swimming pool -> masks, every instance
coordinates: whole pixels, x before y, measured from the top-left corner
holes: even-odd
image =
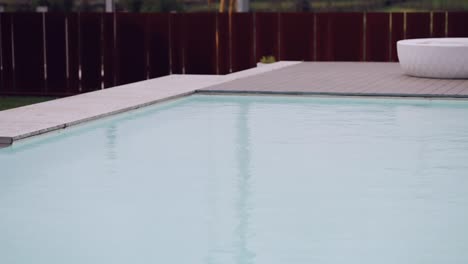
[[[252,96],[232,96],[196,95],[145,108],[23,141],[0,150],[0,263],[225,263],[468,263],[468,101]]]

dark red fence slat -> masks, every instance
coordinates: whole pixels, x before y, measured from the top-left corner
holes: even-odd
[[[231,66],[233,72],[244,70],[256,66],[256,59],[254,55],[254,30],[253,32],[254,22],[253,24],[254,18],[253,13],[236,13],[232,14],[231,21]]]
[[[185,53],[184,51],[185,69],[187,74],[216,74],[217,69],[216,60],[216,13],[189,13],[184,16],[185,28]]]
[[[67,85],[67,92],[71,94],[79,93],[79,64],[80,60],[79,55],[79,40],[80,42],[79,33],[79,22],[77,13],[68,13],[66,17],[67,40],[68,54],[68,60],[67,77],[68,81]]]
[[[46,47],[47,77],[46,82],[47,90],[49,94],[66,95],[67,93],[67,65],[66,42],[66,18],[65,14],[57,13],[45,13]]]
[[[406,32],[405,37],[406,39],[417,38],[426,38],[431,37],[430,26],[430,13],[424,12],[426,13],[407,13],[406,16]]]
[[[101,89],[101,46],[102,14],[96,13],[79,13],[80,26],[79,30],[80,32],[80,50],[81,72],[81,90],[84,92]]]
[[[153,78],[162,76],[170,74],[170,48],[169,19],[169,14],[147,14],[147,45],[149,74],[149,78]]]
[[[2,13],[1,12],[0,16],[1,52],[1,61],[2,65],[1,73],[0,94],[12,94],[15,90],[13,75],[12,41],[12,31],[11,33],[12,25],[12,14]]]
[[[274,56],[277,60],[279,57],[279,13],[255,13],[255,28],[256,58],[256,62],[260,61],[263,56]]]
[[[366,56],[366,61],[390,61],[390,17],[389,13],[366,13],[366,44],[365,48]]]
[[[448,37],[468,37],[468,12],[449,12],[448,15]]]
[[[37,13],[13,13],[13,18],[14,58],[14,70],[16,89],[17,92],[22,94],[39,95],[45,94],[44,85],[44,61],[43,14]]]
[[[432,37],[445,37],[445,22],[446,18],[445,16],[445,12],[434,12],[433,14],[433,18]]]
[[[316,57],[318,61],[328,61],[334,59],[332,53],[333,49],[332,45],[334,40],[333,40],[331,32],[332,30],[331,15],[327,13],[317,13],[316,16]]]
[[[119,13],[116,18],[117,24],[117,60],[118,58],[117,67],[117,84],[120,85],[140,81],[146,79],[147,75],[146,60],[145,38],[146,18],[144,14],[130,13]]]
[[[107,13],[103,15],[103,33],[102,42],[103,66],[103,72],[104,70],[103,78],[104,88],[108,88],[117,85],[117,78],[116,73],[117,59],[116,44],[114,40],[115,35],[114,28],[114,24],[116,17],[116,13]]]
[[[391,61],[398,61],[397,50],[396,44],[398,40],[404,39],[404,14],[402,13],[391,13],[392,20],[392,24],[391,45],[391,51],[392,55],[391,57]]]
[[[218,74],[225,74],[229,73],[230,69],[229,40],[229,26],[230,20],[229,22],[230,16],[226,13],[218,13],[217,16],[217,62]]]
[[[252,68],[262,56],[272,55],[281,60],[305,60],[338,61],[359,61],[365,59],[369,61],[397,61],[396,41],[405,38],[440,37],[468,37],[468,12],[434,12],[429,13],[236,13],[232,15],[211,13],[161,14],[125,14],[71,13],[67,14],[49,13],[0,13],[0,44],[1,53],[0,94],[47,95],[66,95],[89,91],[142,80],[166,75],[170,73],[221,74]],[[366,15],[366,26],[362,25]]]
[[[185,46],[184,48],[185,43],[185,39],[184,16],[187,14],[179,13],[170,14],[170,45],[171,49],[170,54],[170,61],[171,73],[175,74],[179,74],[183,73],[185,66],[184,54]]]
[[[287,60],[310,61],[314,60],[314,13],[280,13],[280,51],[279,60]]]
[[[363,13],[316,13],[317,21],[317,59],[321,61],[361,61],[363,58],[363,52],[362,48],[363,42]]]

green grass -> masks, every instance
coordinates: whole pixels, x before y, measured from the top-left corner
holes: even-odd
[[[14,108],[27,105],[33,104],[50,100],[54,99],[56,98],[50,97],[17,97],[11,96],[13,97],[7,96],[9,97],[0,96],[0,111],[3,110]]]

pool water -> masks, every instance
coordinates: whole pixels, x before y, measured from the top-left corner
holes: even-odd
[[[205,264],[348,263],[364,264],[387,263],[468,263],[468,102],[427,100],[196,95],[157,105],[16,143],[0,151],[0,263],[10,264],[175,263]]]

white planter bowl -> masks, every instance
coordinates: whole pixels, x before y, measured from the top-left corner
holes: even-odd
[[[397,51],[400,64],[405,73],[412,76],[435,78],[468,78],[468,38],[427,38],[425,39],[413,39],[401,40],[397,42]]]

